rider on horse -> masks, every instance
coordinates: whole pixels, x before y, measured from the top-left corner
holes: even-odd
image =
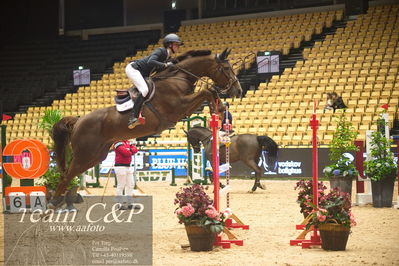
[[[132,118],[131,116],[128,122],[128,128],[134,128],[139,116],[142,104],[149,91],[147,84],[144,79],[150,76],[153,71],[159,71],[164,69],[174,64],[171,62],[167,62],[170,57],[172,53],[178,52],[179,47],[183,44],[178,35],[172,33],[165,36],[163,43],[163,47],[158,48],[152,53],[150,55],[138,60],[130,62],[126,67],[125,71],[128,77],[133,83],[137,88],[140,93],[133,107]]]

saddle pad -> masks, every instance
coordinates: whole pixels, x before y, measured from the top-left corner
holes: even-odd
[[[134,103],[130,97],[131,96],[127,96],[123,98],[122,99],[117,96],[115,98],[116,108],[118,112],[122,112],[133,109]]]

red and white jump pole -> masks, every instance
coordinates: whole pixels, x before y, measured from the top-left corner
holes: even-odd
[[[312,129],[312,147],[313,177],[312,182],[313,192],[312,190],[313,198],[313,204],[318,208],[318,160],[317,137],[317,131],[319,123],[316,116],[316,108],[317,104],[315,99],[314,104],[312,118],[310,121],[310,125]],[[312,246],[321,245],[321,239],[317,228],[313,226],[311,235],[310,240],[304,239],[308,231],[306,230],[303,232],[306,234],[302,234],[296,239],[290,241],[290,245],[300,245],[301,243],[302,248],[308,248]],[[305,223],[300,224],[295,227],[300,230],[305,229],[306,225]]]
[[[231,141],[229,136],[232,129],[232,124],[230,123],[229,116],[228,106],[225,106],[225,117],[226,121],[223,125],[223,129],[226,133],[226,138],[229,141],[225,143],[225,151],[226,149],[225,158],[225,162],[228,167],[226,173],[225,171],[226,181],[226,188],[229,188],[230,184],[230,162],[229,160],[230,156],[229,152]],[[249,230],[249,225],[244,224],[233,212],[229,218],[225,220],[225,226],[230,229],[233,228],[240,228],[245,230]],[[227,192],[226,197],[226,208],[230,208],[230,194],[231,193]],[[235,222],[232,221],[234,220]]]
[[[218,132],[219,128],[219,121],[217,113],[213,113],[211,119],[210,124],[212,131],[212,138],[213,136],[212,145],[212,158],[213,172],[214,194],[214,206],[217,211],[220,211],[220,202],[219,193],[220,189],[219,174],[219,164],[220,160],[219,155],[219,144],[218,142],[219,136]],[[227,239],[229,240],[222,239],[222,234],[217,235],[214,244],[216,246],[220,246],[224,248],[230,248],[232,243],[241,246],[243,245],[243,240],[233,239]],[[231,236],[235,236],[231,232],[230,233],[226,227],[223,232]]]
[[[219,212],[219,192],[220,188],[219,177],[219,166],[220,160],[219,155],[218,134],[218,121],[219,121],[217,113],[213,113],[211,119],[210,124],[212,131],[212,162],[213,172],[214,194],[214,206]]]

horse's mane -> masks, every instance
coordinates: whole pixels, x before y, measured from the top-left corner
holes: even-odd
[[[187,52],[173,59],[172,58],[172,62],[176,64],[179,63],[180,63],[185,60],[192,57],[205,56],[209,55],[211,54],[211,50],[191,50]]]
[[[172,59],[171,62],[175,64],[179,64],[185,62],[191,58],[196,57],[204,56],[208,56],[212,53],[211,50],[191,50],[187,52]],[[173,76],[177,70],[172,70],[166,69],[155,74],[154,77],[156,77],[160,75],[160,73],[162,77],[166,77]]]

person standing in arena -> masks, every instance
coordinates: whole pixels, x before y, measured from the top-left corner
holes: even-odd
[[[230,133],[228,134],[233,133],[232,126],[232,122],[233,120],[232,115],[229,111],[229,104],[228,102],[224,102],[223,104],[225,109],[223,112],[219,113],[219,118],[222,122],[221,123],[221,128],[219,132],[220,137],[223,137],[227,135],[227,131],[229,132]],[[227,129],[227,127],[229,123],[230,127],[228,130]]]
[[[138,152],[137,148],[127,140],[123,140],[114,144],[115,156],[115,172],[117,181],[117,185],[116,194],[119,210],[132,209],[133,205],[134,184],[133,175],[133,169],[131,166],[132,156]],[[128,206],[128,207],[123,206],[124,200],[123,192],[125,192],[125,196]]]
[[[129,128],[134,128],[138,120],[142,104],[149,91],[148,87],[145,81],[145,78],[149,77],[153,71],[159,71],[171,66],[173,63],[168,61],[170,58],[172,53],[177,53],[179,49],[180,45],[183,45],[183,43],[178,35],[172,33],[167,35],[166,35],[163,41],[163,47],[158,48],[151,53],[150,55],[138,60],[130,62],[126,67],[125,71],[128,77],[137,88],[140,93],[139,97],[136,100],[133,107],[132,116],[129,118],[128,125]]]

